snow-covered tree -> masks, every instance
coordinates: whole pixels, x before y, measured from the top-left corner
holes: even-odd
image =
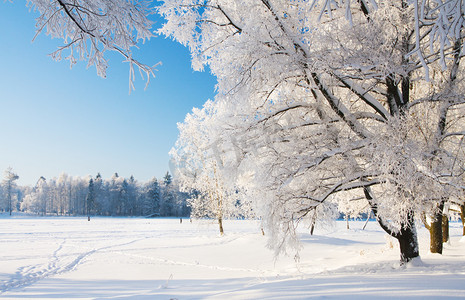
[[[163,178],[163,183],[161,191],[161,195],[162,195],[160,203],[160,215],[163,216],[170,216],[174,215],[175,207],[175,191],[172,182],[172,176],[168,171]]]
[[[90,220],[90,216],[93,211],[95,200],[95,194],[94,181],[91,177],[88,184],[88,192],[86,198],[86,212],[89,222]]]
[[[57,214],[63,215],[67,212],[69,211],[69,198],[71,187],[71,178],[65,173],[61,173],[56,182],[57,188],[58,197],[58,201]]]
[[[151,215],[159,214],[160,212],[160,197],[161,199],[160,190],[160,186],[157,179],[154,177],[146,184],[145,189],[145,196],[144,198],[145,200],[143,204],[143,214],[148,216]]]
[[[33,192],[36,200],[38,204],[37,206],[38,210],[37,213],[39,213],[43,215],[47,215],[48,199],[49,199],[48,192],[48,185],[45,177],[41,176],[38,180],[34,188]]]
[[[166,186],[169,186],[172,182],[172,176],[167,170],[167,172],[163,178],[164,182],[165,187]]]
[[[5,198],[7,206],[7,210],[11,216],[13,208],[14,206],[15,208],[15,204],[13,203],[16,193],[15,188],[16,190],[16,185],[15,181],[19,179],[19,176],[15,173],[11,167],[9,167],[5,170],[4,175],[3,186]]]
[[[95,198],[94,205],[95,209],[98,214],[102,214],[105,211],[107,211],[108,204],[108,200],[105,183],[100,173],[97,173],[97,174],[94,180],[94,188]]]
[[[339,194],[349,191],[367,200],[383,229],[399,240],[402,262],[407,262],[419,255],[414,219],[426,211],[433,215],[441,214],[437,208],[449,197],[463,194],[464,150],[462,143],[465,132],[465,107],[462,65],[463,1],[336,1],[332,0],[310,1],[259,0],[238,2],[230,0],[166,0],[159,10],[167,20],[160,32],[188,46],[192,53],[194,69],[202,69],[206,64],[218,79],[217,103],[233,103],[234,111],[229,122],[243,128],[233,137],[244,141],[239,145],[244,156],[240,169],[255,172],[248,189],[255,193],[273,244],[278,251],[285,251],[285,245],[297,244],[295,226],[303,220],[310,219],[316,209],[322,211],[317,216],[331,215],[331,201]]]
[[[127,182],[128,186],[127,187],[127,210],[126,214],[133,216],[142,214],[140,212],[140,207],[141,207],[140,203],[138,203],[139,198],[138,195],[138,184],[135,179],[133,175],[131,175]]]
[[[89,175],[82,177],[75,177],[62,173],[59,177],[47,180],[42,176],[34,187],[21,187],[21,205],[18,210],[46,215],[51,213],[59,215],[106,215],[136,216],[147,215],[159,212],[159,206],[162,192],[157,180],[153,178],[150,182],[139,184],[133,175],[128,180],[116,174],[109,179],[103,179],[100,174],[93,178]],[[190,213],[186,208],[186,199],[184,193],[180,192],[176,181],[170,178],[170,200],[169,205],[170,210],[165,212],[167,216],[185,216]]]
[[[347,222],[347,229],[349,229],[349,220],[355,218],[359,218],[363,215],[367,215],[368,219],[371,214],[371,208],[364,196],[354,196],[350,193],[341,193],[334,197],[333,201],[337,206],[338,211],[342,214]]]
[[[122,182],[122,178],[119,177],[118,173],[114,173],[110,180],[110,181],[108,185],[108,192],[109,206],[108,204],[109,211],[109,215],[113,216],[118,214],[119,207],[121,206],[119,202],[120,202],[119,197],[120,199],[120,185]]]
[[[217,219],[219,226],[220,234],[224,234],[223,219],[242,216],[251,216],[251,210],[245,205],[241,205],[241,196],[239,188],[234,179],[236,175],[234,171],[237,167],[237,158],[232,150],[234,146],[228,136],[230,132],[226,123],[219,123],[225,120],[218,113],[218,108],[214,102],[208,100],[202,109],[193,109],[192,113],[187,115],[183,123],[178,123],[179,136],[175,147],[169,152],[177,166],[178,172],[177,177],[181,185],[181,190],[191,195],[188,201],[192,210],[190,215],[195,218],[207,217]]]

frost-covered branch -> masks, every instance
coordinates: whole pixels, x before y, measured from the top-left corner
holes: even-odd
[[[366,190],[372,194],[370,203],[382,227],[399,239],[403,262],[418,256],[414,227],[415,218],[437,199],[447,197],[462,197],[464,152],[461,144],[465,115],[463,66],[459,63],[463,57],[457,43],[462,37],[439,39],[436,26],[442,17],[462,19],[461,14],[451,14],[451,1],[442,1],[444,7],[434,1],[350,1],[320,0],[291,2],[283,0],[244,1],[239,5],[233,1],[167,0],[161,10],[168,19],[161,32],[189,46],[196,68],[208,66],[218,80],[214,122],[208,121],[204,128],[217,133],[215,153],[224,162],[226,178],[239,184],[238,194],[253,200],[253,206],[268,227],[271,244],[278,248],[298,245],[294,227],[303,222],[334,217],[335,206],[347,200],[364,196]],[[425,67],[429,73],[429,82],[424,78]],[[418,52],[412,53],[417,45]]]
[[[151,76],[154,76],[154,69],[157,65],[149,66],[133,58],[132,50],[140,41],[144,42],[154,36],[151,30],[153,23],[148,17],[155,12],[150,1],[140,0],[136,1],[120,0],[94,0],[90,1],[76,0],[59,0],[55,1],[41,0],[27,0],[28,6],[40,13],[36,23],[37,31],[36,35],[44,31],[53,38],[63,39],[64,44],[51,54],[54,59],[61,60],[64,52],[69,52],[65,59],[69,60],[72,67],[79,60],[87,60],[87,66],[95,66],[99,76],[105,77],[108,64],[104,56],[106,51],[115,51],[121,54],[129,65],[129,78],[130,92],[134,87],[134,66],[138,69],[147,86]]]

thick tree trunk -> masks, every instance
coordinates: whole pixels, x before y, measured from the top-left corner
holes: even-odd
[[[429,226],[430,238],[430,252],[433,253],[437,253],[442,254],[443,248],[443,229],[442,227],[443,217],[444,201],[441,201],[436,211],[432,217],[432,221],[430,227]]]
[[[403,226],[401,230],[397,231],[393,231],[390,227],[387,222],[382,219],[378,214],[378,210],[377,206],[374,202],[369,188],[364,188],[364,193],[366,198],[372,209],[373,213],[382,229],[387,233],[399,241],[400,251],[400,260],[402,265],[406,264],[415,258],[419,257],[418,241],[416,232],[414,218],[414,214],[412,210],[408,213],[406,222]]]
[[[441,212],[441,216],[436,215],[435,217],[439,218],[439,219],[432,221],[431,225],[430,226],[430,252],[433,253],[437,253],[442,254],[443,246],[442,222],[442,214]]]
[[[400,251],[401,264],[403,265],[409,262],[415,258],[419,256],[419,252],[417,236],[415,226],[413,215],[413,212],[410,212],[408,217],[407,224],[404,224],[404,228],[403,228],[398,232],[393,232],[381,218],[377,217],[378,222],[383,229],[390,235],[395,238],[399,241]],[[375,211],[375,217],[377,214]]]
[[[375,216],[377,216],[377,221],[384,230],[390,235],[395,238],[399,241],[400,251],[400,260],[402,265],[403,265],[409,262],[414,258],[419,257],[419,253],[418,242],[413,215],[413,212],[410,212],[408,217],[407,224],[404,224],[404,228],[397,232],[392,231],[386,223],[379,217],[377,215],[377,212],[374,211]]]
[[[414,222],[412,217],[410,224],[406,228],[401,230],[399,233],[394,236],[398,239],[400,247],[401,257],[401,264],[404,264],[419,256],[418,241]]]

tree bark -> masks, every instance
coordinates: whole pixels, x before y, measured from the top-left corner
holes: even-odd
[[[316,220],[316,208],[315,208],[312,216],[310,230],[310,235],[314,235],[313,234],[315,228]]]
[[[415,258],[419,257],[419,253],[418,242],[414,221],[413,212],[409,212],[406,224],[403,224],[403,228],[397,232],[392,231],[385,221],[378,216],[377,215],[377,211],[373,210],[378,222],[383,229],[390,235],[398,240],[400,248],[401,266],[409,262]]]
[[[436,214],[435,217],[439,218],[439,219],[432,221],[431,225],[430,226],[430,252],[433,253],[437,253],[442,254],[443,246],[442,248],[443,243],[442,226],[442,212],[441,215]]]
[[[224,235],[223,222],[222,217],[219,217],[218,220],[219,227],[220,233],[220,235]]]
[[[400,247],[401,257],[401,264],[405,264],[409,262],[414,258],[419,257],[419,253],[417,236],[414,221],[412,216],[409,221],[409,223],[405,229],[403,229],[397,234],[394,237],[398,239]]]
[[[442,229],[443,243],[447,243],[449,240],[449,217],[445,214],[443,214],[442,221]]]
[[[414,214],[413,210],[408,213],[406,222],[399,231],[395,231],[391,229],[386,221],[381,218],[378,214],[378,208],[371,195],[370,188],[365,186],[364,193],[366,198],[371,207],[375,217],[382,229],[387,233],[399,241],[400,251],[400,258],[401,266],[409,262],[415,258],[419,256],[418,241],[415,226],[414,218]]]
[[[441,202],[437,208],[436,212],[434,213],[432,217],[432,221],[429,229],[430,235],[430,252],[433,253],[437,253],[442,254],[443,248],[443,229],[442,227],[443,217],[444,201],[441,201]]]

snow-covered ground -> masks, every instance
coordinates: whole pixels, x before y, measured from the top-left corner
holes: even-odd
[[[226,236],[220,237],[217,232],[217,226],[209,221],[194,221],[174,219],[113,218],[94,218],[89,222],[84,218],[62,217],[33,217],[0,215],[0,298],[17,299],[306,299],[310,298],[349,299],[411,298],[418,299],[465,298],[465,239],[461,238],[460,223],[451,223],[451,242],[446,245],[443,256],[428,253],[429,236],[425,229],[419,229],[422,260],[405,267],[399,267],[399,251],[396,241],[386,237],[375,221],[369,223],[366,229],[362,230],[363,222],[350,222],[350,231],[345,228],[345,222],[337,222],[332,228],[317,228],[313,236],[302,231],[303,249],[298,263],[291,257],[281,257],[275,262],[272,252],[265,247],[267,240],[262,236],[257,221],[226,221],[225,226]]]

